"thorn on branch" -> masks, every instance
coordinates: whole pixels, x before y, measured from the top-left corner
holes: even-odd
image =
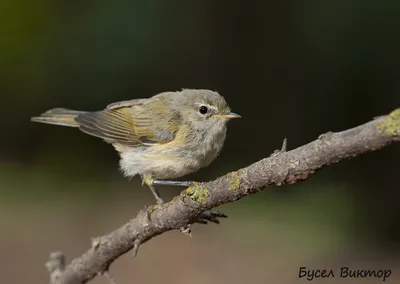
[[[287,138],[284,138],[283,143],[281,148],[281,152],[286,152],[287,150]]]
[[[271,156],[274,157],[278,156],[278,155],[287,151],[287,138],[284,138],[281,148],[282,149],[277,150],[279,149],[277,149],[273,152]]]
[[[106,279],[107,277],[108,282],[111,284],[117,284],[116,282],[111,275],[108,270],[106,270],[102,273],[100,274],[103,275]]]
[[[49,259],[46,263],[45,265],[47,269],[50,274],[50,283],[58,283],[58,281],[61,277],[64,271],[65,267],[65,258],[64,254],[60,251],[58,251],[50,253]]]
[[[334,133],[331,131],[328,132],[320,135],[318,137],[319,140],[323,140],[328,138],[332,136]]]
[[[100,245],[101,243],[101,237],[94,237],[96,238],[91,238],[91,247],[96,250]]]
[[[132,253],[132,257],[135,258],[137,255],[139,247],[141,243],[141,240],[138,238],[134,240],[134,245]]]
[[[189,224],[185,226],[180,228],[180,231],[184,234],[190,236],[188,237],[193,237],[193,235],[190,227],[192,226]]]

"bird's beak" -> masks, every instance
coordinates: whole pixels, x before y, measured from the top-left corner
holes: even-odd
[[[229,119],[236,118],[240,118],[242,117],[238,114],[231,112],[227,114],[224,114],[212,115],[217,118]]]

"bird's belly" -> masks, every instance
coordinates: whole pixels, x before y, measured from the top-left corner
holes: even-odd
[[[216,158],[221,147],[217,147],[209,149],[202,149],[202,147],[198,147],[195,149],[182,149],[174,151],[170,151],[154,146],[146,148],[135,148],[121,153],[120,167],[126,176],[134,176],[138,174],[150,176],[155,179],[171,179],[178,178],[197,171],[201,168],[207,166]]]

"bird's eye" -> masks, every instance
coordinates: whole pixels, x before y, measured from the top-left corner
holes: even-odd
[[[200,106],[199,111],[201,114],[206,114],[208,111],[208,107],[204,106]]]

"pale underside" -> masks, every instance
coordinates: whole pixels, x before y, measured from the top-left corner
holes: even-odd
[[[197,171],[201,168],[207,166],[215,159],[222,148],[226,133],[226,128],[224,127],[216,135],[213,140],[206,137],[201,143],[183,145],[178,141],[172,141],[168,143],[149,146],[132,147],[115,144],[113,145],[121,155],[120,166],[125,176],[133,177],[138,174],[145,178],[160,179],[175,179]]]

